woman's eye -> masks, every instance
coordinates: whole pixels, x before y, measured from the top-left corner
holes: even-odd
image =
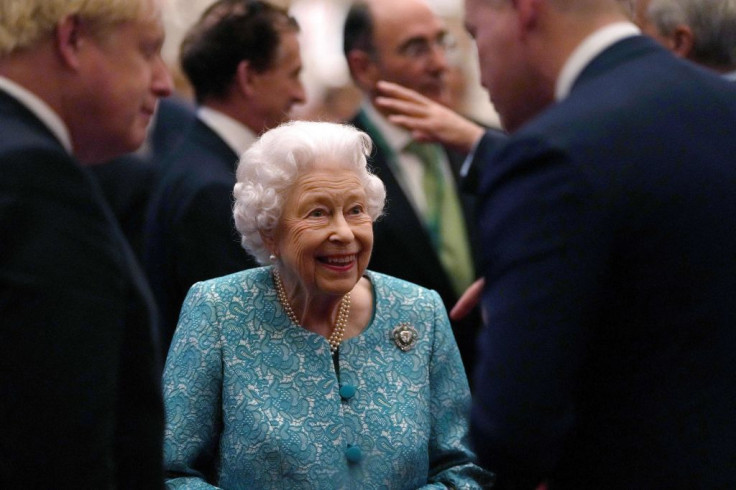
[[[363,207],[359,205],[357,205],[353,207],[350,212],[355,215],[360,214],[363,212]]]
[[[325,211],[320,209],[317,209],[310,212],[309,216],[314,217],[321,217],[325,216]]]

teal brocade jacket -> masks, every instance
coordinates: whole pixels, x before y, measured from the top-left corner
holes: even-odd
[[[346,489],[489,488],[492,476],[474,464],[467,437],[470,396],[467,380],[443,304],[437,293],[380,273],[365,272],[374,289],[374,318],[359,336],[343,341],[335,364],[325,338],[292,324],[277,299],[270,267],[262,267],[195,284],[188,293],[167,359],[164,377],[164,392],[166,411],[165,456],[168,489]],[[391,333],[400,324],[409,324],[419,335],[409,351],[400,350]]]

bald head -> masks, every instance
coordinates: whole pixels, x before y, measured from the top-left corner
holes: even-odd
[[[376,81],[385,80],[403,85],[444,104],[448,95],[445,80],[448,68],[446,51],[450,46],[450,40],[444,21],[435,14],[424,0],[369,0],[354,4],[348,12],[344,32],[344,50],[351,73],[358,86],[368,95],[374,96]]]

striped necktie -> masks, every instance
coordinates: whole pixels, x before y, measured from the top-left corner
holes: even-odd
[[[423,162],[424,171],[422,182],[427,206],[424,217],[424,222],[441,261],[452,282],[456,292],[459,296],[474,281],[474,273],[465,223],[457,193],[450,178],[445,178],[442,167],[441,154],[442,148],[436,144],[411,141],[404,150],[415,155]]]

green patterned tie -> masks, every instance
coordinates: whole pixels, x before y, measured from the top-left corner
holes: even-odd
[[[404,150],[415,155],[424,163],[423,187],[427,204],[424,221],[440,259],[451,280],[458,295],[462,294],[474,279],[474,273],[469,246],[467,242],[467,232],[458,197],[453,185],[444,178],[441,165],[441,147],[436,144],[411,141]]]

